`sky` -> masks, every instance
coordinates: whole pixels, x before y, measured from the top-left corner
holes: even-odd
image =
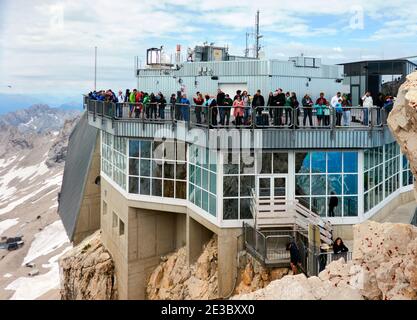
[[[77,95],[91,90],[94,85],[94,47],[98,46],[98,88],[133,88],[136,83],[134,75],[134,57],[138,55],[143,67],[147,48],[164,46],[166,53],[174,54],[176,44],[182,44],[184,57],[186,49],[207,41],[221,46],[227,45],[231,54],[243,55],[245,47],[245,33],[254,31],[255,13],[260,10],[261,43],[265,58],[287,60],[289,56],[302,54],[322,58],[324,63],[330,64],[370,59],[396,58],[417,55],[417,0],[382,1],[378,0],[256,0],[227,1],[223,0],[118,0],[75,0],[0,0],[0,94],[29,94],[38,95],[58,93],[65,95]]]

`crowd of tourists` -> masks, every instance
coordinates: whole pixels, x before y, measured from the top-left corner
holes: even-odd
[[[217,95],[204,94],[197,92],[194,97],[190,98],[184,93],[179,91],[167,98],[160,92],[151,94],[136,89],[121,91],[116,94],[111,90],[89,92],[89,98],[95,100],[116,103],[115,117],[141,118],[149,120],[166,119],[166,110],[168,106],[169,119],[187,121],[191,120],[197,124],[208,124],[212,126],[251,126],[254,121],[257,126],[299,127],[301,120],[303,126],[329,127],[331,123],[331,114],[335,115],[334,125],[339,126],[350,126],[352,118],[357,121],[351,114],[353,108],[350,94],[343,94],[339,92],[328,100],[322,92],[315,102],[309,94],[305,94],[300,102],[295,92],[285,92],[280,88],[275,91],[270,92],[266,100],[259,89],[252,97],[247,91],[238,90],[233,98],[218,88]],[[375,102],[370,92],[366,92],[361,99],[360,122],[364,125],[369,125],[369,113],[372,107],[376,107],[389,113],[392,109],[394,102],[393,97],[379,94]],[[381,124],[381,112],[377,112],[377,123]]]

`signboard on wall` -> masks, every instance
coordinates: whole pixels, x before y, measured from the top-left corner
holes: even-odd
[[[213,55],[214,61],[222,61],[223,55],[223,50],[219,49],[213,49]]]

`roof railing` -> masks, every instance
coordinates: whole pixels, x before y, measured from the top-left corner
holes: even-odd
[[[168,123],[187,122],[189,127],[198,127],[214,129],[278,129],[297,130],[310,129],[333,130],[342,129],[346,130],[363,129],[371,130],[384,127],[387,122],[388,113],[384,108],[374,107],[370,108],[362,107],[347,107],[340,109],[336,109],[329,106],[300,107],[296,108],[286,107],[259,106],[252,108],[251,106],[236,108],[232,106],[210,106],[175,103],[151,103],[145,104],[141,102],[135,103],[118,103],[93,100],[84,95],[84,108],[92,115],[94,120],[99,116],[116,121],[127,121],[149,123],[159,123],[164,124]]]

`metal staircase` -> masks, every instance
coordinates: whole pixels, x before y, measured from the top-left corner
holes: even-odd
[[[297,200],[288,200],[283,197],[260,197],[255,194],[254,190],[252,190],[251,209],[252,215],[254,218],[254,223],[253,227],[257,230],[262,231],[262,230],[275,228],[300,229],[308,233],[309,225],[311,224],[317,226],[319,229],[321,242],[331,245],[332,243],[332,225],[321,217],[304,206]]]

